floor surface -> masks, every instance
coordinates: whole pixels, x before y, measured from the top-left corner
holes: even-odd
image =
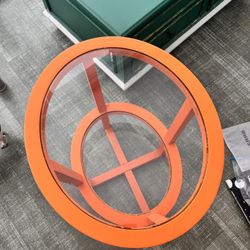
[[[23,141],[23,126],[25,109],[29,95],[36,79],[47,64],[57,55],[72,44],[42,13],[44,7],[41,0],[0,0],[0,76],[8,85],[8,90],[5,94],[0,96],[0,122],[4,130],[10,134],[10,147],[0,152],[0,249],[113,249],[117,249],[91,239],[75,230],[59,217],[42,196],[33,179],[27,161]],[[185,64],[189,69],[193,71],[203,84],[214,102],[224,128],[230,126],[249,121],[250,111],[250,0],[234,0],[230,4],[175,50],[172,54]],[[167,244],[149,249],[200,249],[234,249],[250,249],[250,232],[249,227],[233,198],[222,181],[218,195],[212,207],[200,222],[191,230],[181,237]],[[233,171],[229,161],[230,153],[226,151],[223,181],[233,176]],[[139,84],[128,90],[126,98],[136,98],[133,94],[144,90]],[[120,91],[116,88],[114,92],[114,98],[121,99]],[[144,85],[153,90],[149,83],[153,79],[147,78]]]

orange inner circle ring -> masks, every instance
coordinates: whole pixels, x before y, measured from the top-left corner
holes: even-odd
[[[153,115],[151,113],[144,109],[135,105],[127,103],[109,103],[106,108],[106,112],[100,114],[98,109],[94,109],[83,118],[77,128],[72,141],[71,152],[71,157],[72,169],[74,170],[83,176],[83,184],[78,187],[81,193],[91,207],[93,209],[104,218],[123,227],[129,227],[138,228],[151,225],[153,226],[159,223],[163,223],[164,219],[161,220],[154,223],[150,219],[150,215],[156,214],[157,216],[162,215],[162,219],[172,209],[176,202],[180,193],[182,184],[182,167],[180,155],[177,147],[175,143],[171,144],[164,144],[164,137],[167,131],[166,127]],[[102,201],[93,189],[86,176],[84,169],[84,164],[82,158],[82,150],[83,142],[89,128],[99,117],[112,112],[128,113],[139,118],[149,125],[160,137],[164,146],[157,149],[162,152],[166,149],[166,155],[168,158],[171,171],[171,176],[169,188],[162,200],[156,207],[151,210],[141,214],[136,214],[136,215],[124,213],[112,208]],[[165,222],[169,219],[165,218]]]

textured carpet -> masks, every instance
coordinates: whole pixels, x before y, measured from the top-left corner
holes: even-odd
[[[35,184],[27,163],[23,141],[23,126],[24,114],[29,94],[36,79],[50,60],[66,48],[73,44],[42,15],[43,5],[41,0],[0,0],[0,76],[8,85],[8,91],[0,97],[0,122],[4,130],[10,134],[10,147],[0,152],[0,249],[118,249],[98,242],[83,235],[64,222],[47,203]],[[223,127],[249,121],[250,113],[249,103],[250,97],[250,2],[246,0],[235,0],[175,50],[173,54],[195,73],[209,93],[218,111]],[[224,183],[222,183],[219,193],[212,207],[200,222],[186,234],[172,242],[152,249],[250,249],[250,233],[248,225]],[[81,75],[76,75],[69,84],[65,84],[57,91],[55,102],[62,102],[68,106],[53,105],[49,108],[48,130],[50,157],[66,165],[69,163],[69,147],[65,147],[70,141],[76,125],[84,113],[93,107],[86,89],[82,84]],[[151,72],[124,94],[105,76],[101,76],[106,99],[136,102],[142,106],[149,107],[166,123],[171,121],[170,114],[175,113],[180,105],[177,100],[167,100],[177,105],[169,106],[169,113],[160,109],[160,104],[164,103],[161,86],[156,84],[160,75]],[[114,121],[118,135],[124,142],[127,156],[135,158],[133,147],[134,140],[141,140],[139,151],[144,152],[157,145],[152,142],[152,134],[135,121],[120,118]],[[201,146],[193,141],[192,147],[186,147],[192,132],[196,121],[192,121],[185,132],[183,142],[178,143],[183,147],[184,166],[198,162],[184,172],[185,184],[180,201],[180,206],[192,192],[198,173],[200,156],[194,153]],[[111,153],[102,151],[107,143],[97,123],[86,142],[87,167],[89,176],[97,174],[100,169],[94,169],[96,162],[103,162],[105,155]],[[111,184],[124,188],[121,201],[117,202],[118,197],[114,196],[109,185],[96,191],[102,198],[110,201],[112,205],[130,212],[137,212],[136,203],[131,202],[129,208],[126,201],[134,199],[129,195],[124,195],[126,180],[120,179]],[[142,187],[151,206],[157,203],[164,191],[166,179],[161,178],[156,189],[147,190],[148,186]],[[233,176],[233,171],[228,160],[230,152],[226,151],[225,160],[224,180]],[[141,185],[151,172],[150,166],[145,166],[145,171],[136,171],[136,176]],[[158,168],[167,175],[165,162],[158,162]],[[115,158],[111,158],[103,167],[116,166]],[[65,187],[75,199],[79,199],[79,195],[69,187]],[[79,92],[81,88],[84,95],[82,106],[79,106]],[[56,126],[63,130],[63,134],[56,135]],[[70,110],[72,119],[64,119]],[[169,90],[175,91],[175,97],[177,93],[171,86]],[[129,131],[130,135],[124,133],[122,131]],[[71,88],[70,84],[74,84],[75,88]],[[134,130],[130,129],[132,122]],[[142,95],[149,98],[140,98]],[[157,194],[155,190],[162,191]]]

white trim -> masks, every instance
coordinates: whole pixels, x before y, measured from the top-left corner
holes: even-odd
[[[93,58],[94,63],[101,69],[103,70],[103,72],[107,74],[122,90],[125,90],[124,82],[115,74],[104,64],[97,58]]]
[[[117,77],[117,75],[112,72],[104,63],[97,58],[94,58],[93,60],[97,66],[103,70],[122,90],[125,90],[129,88],[132,85],[139,79],[149,71],[152,67],[153,66],[149,65],[146,66],[142,69],[139,72],[126,82],[126,86],[124,83],[121,79]]]
[[[211,11],[199,21],[183,34],[176,40],[167,48],[164,50],[169,53],[170,53],[197,30],[210,19],[228,4],[233,0],[225,0],[221,3]],[[94,57],[94,62],[123,90],[127,89],[131,86],[140,78],[149,71],[152,67],[150,64],[146,66],[135,75],[126,82],[124,82],[120,79],[107,67],[98,59]],[[62,31],[72,42],[76,44],[80,42],[77,38],[58,21],[46,10],[45,11],[44,9],[43,14],[47,17],[54,23],[56,27]]]
[[[129,79],[130,80],[125,83],[124,84],[124,90],[126,90],[131,86],[144,75],[151,69],[152,69],[152,66],[150,65],[148,65],[146,66],[135,75]]]

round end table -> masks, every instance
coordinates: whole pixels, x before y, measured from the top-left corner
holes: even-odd
[[[144,42],[128,38],[116,37],[103,37],[85,41],[66,49],[49,64],[39,77],[32,91],[27,108],[25,119],[25,146],[30,167],[36,182],[44,196],[61,217],[81,232],[99,241],[121,247],[147,247],[161,244],[177,238],[193,227],[205,214],[213,202],[219,187],[223,171],[224,157],[224,146],[220,123],[212,101],[198,79],[177,59],[158,48]],[[113,81],[118,81],[117,75],[133,78],[136,83],[126,91],[121,90]]]

